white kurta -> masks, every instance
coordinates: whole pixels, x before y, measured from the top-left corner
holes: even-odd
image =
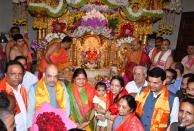
[[[20,91],[21,85],[19,85],[17,90],[16,90],[12,88],[14,95],[20,109],[20,113],[15,115],[15,121],[16,127],[16,131],[27,131],[27,121],[26,123],[27,119],[26,121],[27,113],[26,108],[24,103],[23,98],[20,93]]]

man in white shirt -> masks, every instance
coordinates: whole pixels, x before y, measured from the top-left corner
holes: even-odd
[[[27,131],[27,126],[26,122],[27,118],[26,119],[27,111],[27,102],[28,104],[27,98],[27,94],[25,89],[21,84],[23,77],[25,68],[24,70],[24,68],[22,64],[16,61],[11,61],[7,64],[6,71],[6,77],[1,81],[0,86],[0,91],[4,91],[8,94],[14,96],[16,100],[16,112],[15,116],[16,130],[19,131]]]
[[[26,70],[27,68],[27,58],[24,56],[17,56],[15,59],[15,61],[17,61],[21,63],[24,67],[25,68],[25,72],[22,83],[26,89],[27,93],[27,95],[30,89],[34,85],[38,82],[38,80],[37,76],[36,76],[30,72]]]
[[[127,92],[130,94],[135,95],[133,96],[137,98],[138,97],[140,92],[141,92],[142,87],[146,87],[147,85],[146,76],[147,78],[147,68],[144,66],[137,65],[139,66],[135,66],[133,69],[133,76],[134,80],[128,83],[125,88],[126,88]]]

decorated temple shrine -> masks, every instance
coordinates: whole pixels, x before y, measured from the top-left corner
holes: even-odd
[[[165,33],[170,34],[173,32],[174,22],[174,15],[181,10],[181,5],[180,1],[172,2],[174,1],[158,0],[65,0],[29,0],[27,1],[19,1],[13,2],[14,15],[13,24],[24,28],[24,33],[28,31],[28,22],[27,20],[30,14],[33,18],[32,23],[32,28],[36,31],[37,37],[32,40],[31,46],[36,53],[37,61],[36,71],[39,71],[40,61],[43,56],[44,58],[44,53],[50,43],[59,42],[67,35],[73,37],[73,43],[68,51],[69,61],[71,63],[71,67],[82,67],[86,69],[90,78],[94,78],[97,76],[101,78],[100,76],[109,76],[112,68],[121,73],[122,67],[126,53],[130,48],[130,42],[135,38],[139,38],[142,48],[146,48],[149,35],[153,34],[153,24],[158,21],[160,21],[160,25],[158,30],[156,33],[158,37]]]

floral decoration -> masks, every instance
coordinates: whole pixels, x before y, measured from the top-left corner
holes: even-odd
[[[44,40],[45,41],[32,40],[32,43],[30,44],[32,49],[35,51],[44,51],[47,47],[49,43],[48,41]]]
[[[64,0],[59,0],[59,3],[57,7],[55,8],[52,7],[45,3],[31,3],[31,1],[28,5],[28,10],[31,11],[44,11],[46,10],[48,16],[50,16],[54,18],[61,16],[64,12],[65,9],[67,5],[68,4],[64,3]]]
[[[63,33],[50,33],[46,35],[45,39],[48,43],[49,42],[56,38],[57,39],[61,39],[62,40],[66,35]]]
[[[66,23],[59,22],[58,18],[57,20],[53,21],[52,25],[53,31],[54,32],[58,33],[58,32],[62,33],[60,32],[64,32],[63,31],[66,27]]]
[[[32,23],[32,27],[35,29],[41,29],[39,30],[43,29],[47,29],[48,26],[47,23],[43,23],[42,21],[33,21]]]
[[[120,37],[124,37],[133,36],[134,26],[132,24],[128,23],[129,24],[126,24],[122,26],[121,25],[120,33]]]
[[[121,6],[124,6],[129,5],[129,1],[127,0],[101,0],[102,2],[106,3],[109,7],[114,8]]]
[[[111,14],[115,12],[113,9],[109,9],[107,5],[100,5],[92,4],[88,4],[80,8],[80,11],[85,12],[89,12],[95,9],[95,10],[103,13],[107,13]]]
[[[85,5],[86,3],[87,5],[87,0],[66,0],[67,4],[72,7],[79,8]]]
[[[64,122],[62,120],[60,116],[55,114],[54,112],[43,112],[43,113],[38,115],[36,119],[36,124],[38,125],[39,131],[44,131],[48,130],[52,131],[50,130],[55,130],[59,131],[59,130],[63,131],[67,131],[67,129]]]
[[[163,15],[163,10],[149,10],[142,8],[140,8],[137,12],[133,12],[132,8],[130,7],[126,7],[122,8],[123,11],[128,19],[128,20],[133,21],[137,21],[143,17],[145,16],[149,16],[161,18]]]
[[[22,26],[28,25],[27,24],[27,20],[25,19],[15,19],[17,18],[13,19],[13,25]]]
[[[116,42],[116,47],[120,47],[122,44],[126,44],[125,43],[129,44],[136,38],[134,38],[130,36],[129,37],[123,38],[118,39]]]
[[[99,11],[93,10],[90,12],[86,13],[86,16],[83,16],[81,20],[80,26],[73,32],[72,36],[75,37],[79,37],[85,34],[86,33],[90,33],[92,32],[98,35],[102,35],[107,38],[110,38],[111,40],[112,36],[111,33],[112,31],[113,30],[108,27],[108,22],[104,16],[105,15],[102,15]]]

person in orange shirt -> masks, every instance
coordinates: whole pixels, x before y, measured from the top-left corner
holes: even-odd
[[[65,36],[61,42],[57,41],[56,39],[52,41],[51,42],[49,46],[47,48],[43,58],[40,61],[40,72],[44,72],[46,68],[47,65],[50,64],[55,64],[59,70],[60,71],[61,71],[71,64],[68,62],[68,58],[69,59],[66,51],[71,47],[72,39],[71,37],[67,36]]]
[[[0,91],[3,91],[10,95],[14,96],[16,100],[16,112],[15,116],[16,130],[27,130],[26,121],[27,103],[27,94],[25,89],[21,84],[23,78],[24,72],[24,67],[18,62],[14,61],[10,61],[7,65],[6,70],[6,74],[5,78],[1,81],[0,86]]]
[[[141,45],[139,39],[135,38],[131,43],[130,46],[131,44],[131,50],[127,53],[126,58],[124,62],[124,70],[125,74],[124,77],[125,85],[130,81],[134,80],[133,79],[133,67],[137,65],[141,65],[147,67],[148,69],[151,64],[151,62],[149,56],[141,49]]]

